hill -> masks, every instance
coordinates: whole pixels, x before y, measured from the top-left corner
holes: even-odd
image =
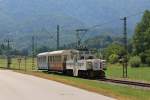
[[[7,37],[13,38],[14,42],[14,46],[17,48],[30,48],[31,46],[31,36],[33,35],[37,36],[38,45],[47,45],[52,48],[54,48],[56,44],[57,43],[54,43],[56,39],[56,25],[58,24],[64,28],[61,28],[61,45],[76,41],[75,40],[75,31],[73,31],[77,28],[82,28],[87,27],[98,24],[102,24],[110,20],[117,19],[115,18],[121,17],[143,11],[146,9],[150,9],[150,1],[148,0],[115,0],[117,1],[111,0],[45,0],[47,1],[39,0],[0,0],[0,35],[1,35],[0,39],[2,42],[5,38],[9,38]],[[122,31],[122,22],[120,21],[116,21],[116,22],[105,26],[102,28],[93,29],[88,32],[85,38],[90,38],[88,37],[99,35],[103,33],[120,34]],[[132,18],[134,19],[129,19],[128,28],[130,35],[132,35],[135,26],[141,17],[140,14],[139,16]]]

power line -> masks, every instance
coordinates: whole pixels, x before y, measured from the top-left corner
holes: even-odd
[[[77,49],[79,49],[81,45],[81,41],[80,32],[87,32],[89,30],[85,29],[76,29],[77,34],[76,32],[77,42]]]
[[[108,25],[108,24],[121,20],[119,19],[123,19],[119,17],[120,18],[116,18],[112,20],[110,20],[101,24],[94,25],[90,27],[84,29],[87,29],[89,31],[94,28],[100,27],[98,28],[105,26],[103,25]],[[126,18],[130,18],[141,14],[145,12],[146,11],[140,11],[142,12],[138,12],[127,16]],[[85,35],[84,34],[84,36],[85,36]]]
[[[129,18],[134,17],[138,15],[142,14],[146,11],[142,11],[140,12],[139,12],[126,16],[126,18]]]

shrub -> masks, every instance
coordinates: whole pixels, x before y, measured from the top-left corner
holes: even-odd
[[[131,67],[140,67],[141,62],[141,58],[138,56],[133,56],[135,57],[131,57],[129,62],[130,62]]]
[[[118,62],[118,55],[114,54],[113,54],[109,56],[109,62],[113,64],[117,62]]]
[[[150,57],[147,57],[146,60],[146,64],[150,65]]]

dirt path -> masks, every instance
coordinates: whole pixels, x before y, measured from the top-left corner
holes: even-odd
[[[12,71],[6,70],[0,70],[0,100],[114,100],[114,99],[101,95],[83,90],[56,82],[32,76],[18,73]]]

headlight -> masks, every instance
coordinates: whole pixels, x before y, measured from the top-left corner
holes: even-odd
[[[90,67],[92,67],[92,62],[87,62],[87,66]]]

